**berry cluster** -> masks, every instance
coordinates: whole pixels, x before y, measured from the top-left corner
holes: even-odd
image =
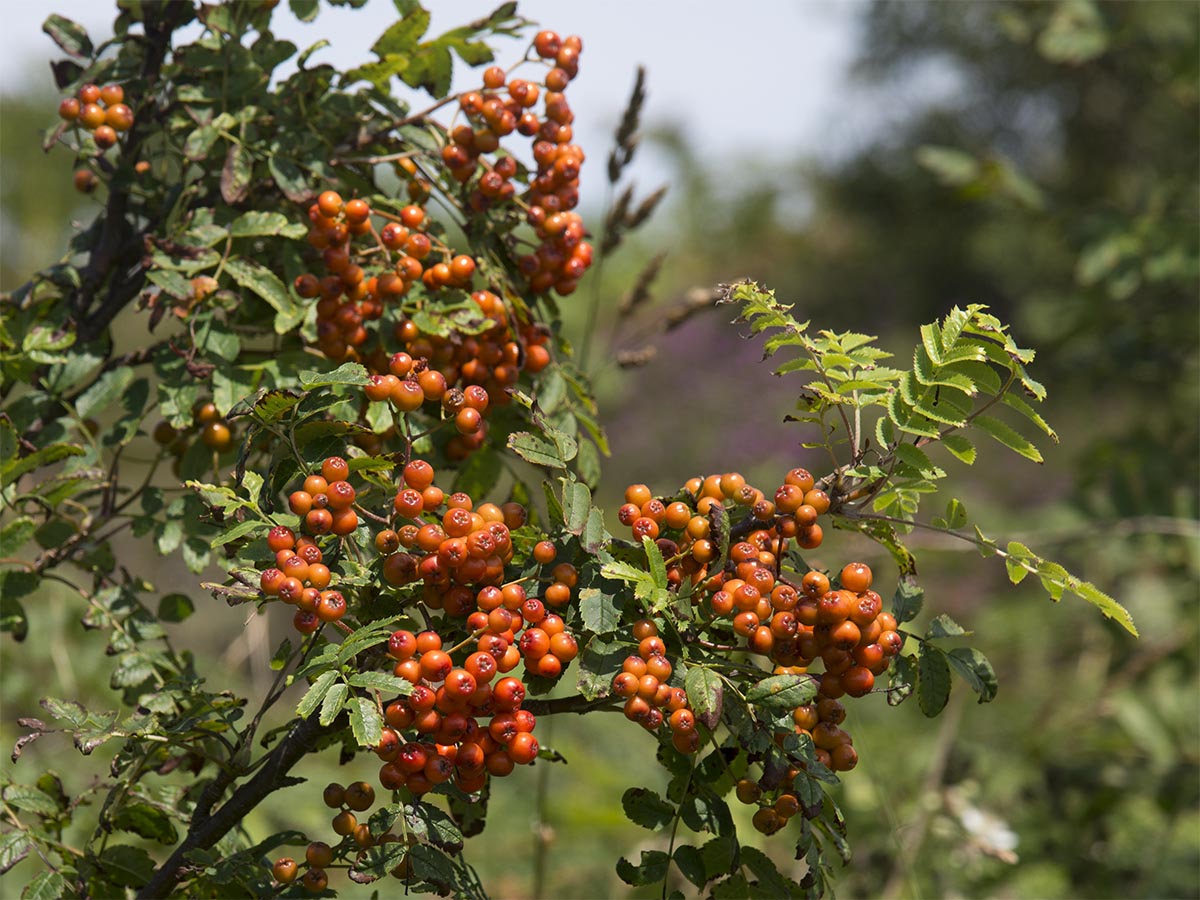
[[[753,828],[766,835],[774,834],[785,826],[788,820],[802,810],[799,798],[790,788],[799,773],[797,768],[789,768],[780,779],[768,777],[766,771],[760,779],[742,778],[735,783],[735,795],[741,803],[759,806],[752,818]]]
[[[373,836],[368,825],[359,823],[355,813],[369,810],[375,800],[375,790],[369,783],[360,781],[345,786],[332,782],[324,788],[323,799],[326,806],[339,811],[332,818],[332,829],[338,836],[351,838],[362,851],[378,844],[400,839],[394,835]],[[309,893],[321,893],[328,885],[328,876],[325,870],[334,864],[335,849],[324,841],[313,841],[306,847],[305,858],[308,867],[301,878],[301,884]],[[272,875],[281,886],[295,882],[300,869],[292,857],[277,859],[272,868]]]
[[[428,365],[442,372],[449,386],[481,385],[487,389],[493,403],[505,403],[508,399],[504,389],[515,383],[519,371],[540,372],[551,361],[547,347],[549,332],[533,324],[514,322],[500,297],[487,290],[471,293],[471,299],[491,326],[473,336],[454,332],[448,335],[422,334],[415,322],[405,319],[395,324],[394,335],[411,357],[428,359]]]
[[[235,426],[226,420],[213,402],[206,400],[198,400],[193,408],[193,424],[188,433],[196,433],[205,445],[221,455],[235,448],[237,441]],[[165,420],[157,424],[152,433],[153,440],[161,446],[166,447],[175,458],[175,465],[178,466],[188,447],[187,433],[182,433]]]
[[[276,526],[268,534],[268,546],[275,555],[275,565],[263,571],[260,577],[260,589],[267,597],[277,597],[284,602],[298,607],[292,623],[301,634],[312,634],[325,623],[338,622],[346,613],[347,601],[342,593],[329,588],[332,578],[331,570],[325,565],[322,551],[312,538],[303,536],[298,538],[292,530],[284,526]]]
[[[358,528],[359,518],[353,506],[357,497],[357,491],[349,482],[349,465],[343,457],[333,456],[322,461],[320,474],[311,474],[306,477],[301,488],[291,493],[288,498],[289,507],[293,513],[301,517],[303,530],[311,535],[333,534],[339,536],[349,535]]]
[[[838,697],[864,697],[904,646],[895,618],[882,610],[882,598],[871,589],[872,572],[864,563],[850,563],[842,569],[836,589],[824,573],[812,570],[793,583],[780,568],[789,539],[807,549],[820,545],[823,536],[817,518],[829,509],[829,498],[804,468],[788,471],[772,502],[735,472],[690,480],[678,500],[655,499],[646,485],[630,485],[617,516],[636,538],[654,538],[666,562],[669,582],[676,587],[687,576],[696,586],[692,601],[706,603],[714,623],[725,620],[751,653],[770,658],[779,672],[806,673],[819,659],[824,671],[819,675],[818,704],[795,710],[796,731],[812,738],[818,760],[835,771],[852,769],[858,760],[848,733],[838,727],[845,716]],[[640,657],[631,657],[613,684],[618,694],[628,697],[626,713],[632,718],[647,715],[642,708],[655,695],[647,641],[641,638]],[[711,570],[719,557],[712,530],[715,520],[722,517],[733,541],[720,571]],[[732,522],[738,506],[747,512],[740,522]]]
[[[301,634],[312,634],[324,624],[341,621],[347,610],[347,599],[340,591],[331,588],[332,574],[314,537],[331,533],[338,536],[349,535],[359,526],[358,515],[352,507],[358,494],[349,481],[349,465],[343,457],[333,456],[323,460],[320,474],[307,475],[301,489],[291,493],[288,499],[290,510],[300,517],[300,526],[307,534],[298,536],[292,528],[282,525],[271,528],[267,536],[268,549],[274,556],[274,565],[261,572],[259,586],[265,597],[275,597],[297,608],[292,624]]]
[[[294,289],[303,299],[317,299],[317,347],[328,357],[335,360],[360,360],[359,350],[370,337],[363,323],[382,317],[389,291],[381,290],[378,277],[367,278],[363,268],[357,263],[352,241],[354,237],[372,235],[371,208],[365,200],[353,199],[346,203],[336,191],[324,191],[308,209],[309,229],[308,243],[321,252],[326,274],[323,278],[308,272],[295,278]]]
[[[503,660],[512,643],[499,656],[490,650],[471,651],[460,666],[454,665],[451,655],[461,647],[443,649],[440,636],[431,630],[422,632],[396,631],[389,641],[389,654],[396,658],[396,673],[413,681],[411,694],[391,701],[384,709],[387,724],[375,752],[384,763],[379,772],[380,785],[391,791],[404,786],[417,797],[452,779],[458,788],[467,794],[483,789],[488,775],[506,776],[518,765],[530,764],[537,756],[540,748],[532,733],[537,722],[533,714],[521,708],[526,691],[524,683],[512,676],[497,677],[512,660]],[[406,740],[401,732],[416,731],[412,740]]]
[[[541,84],[522,78],[510,78],[502,68],[494,65],[483,72],[483,90],[464,93],[459,99],[459,111],[468,120],[450,130],[450,141],[442,151],[442,160],[454,180],[465,185],[478,174],[478,178],[466,199],[470,208],[478,212],[514,198],[517,192],[511,180],[520,170],[515,158],[505,155],[486,158],[500,149],[501,139],[515,131],[534,140],[532,151],[537,171],[521,201],[540,244],[534,251],[519,258],[518,266],[534,294],[553,290],[564,296],[573,292],[592,261],[592,248],[584,239],[586,233],[581,217],[573,211],[579,200],[579,175],[585,154],[573,143],[573,115],[564,92],[576,74],[583,41],[574,35],[563,38],[551,31],[542,31],[534,38],[533,53],[550,67]],[[533,111],[542,99],[542,118]]]
[[[643,619],[633,625],[632,633],[639,652],[627,657],[613,682],[613,693],[626,698],[624,713],[627,718],[642,725],[645,729],[653,733],[665,722],[671,733],[672,744],[680,753],[693,753],[699,749],[701,741],[695,716],[688,703],[686,691],[681,687],[672,687],[669,683],[673,668],[665,654],[666,648],[657,631],[657,627],[651,620]]]
[[[63,99],[59,106],[59,116],[66,122],[81,126],[90,133],[97,148],[103,153],[118,142],[119,134],[129,130],[133,126],[134,118],[131,108],[124,103],[124,90],[119,84],[109,84],[102,87],[90,83],[82,86],[75,96]],[[97,183],[97,176],[89,169],[78,169],[73,177],[76,190],[86,193],[94,189]]]
[[[506,565],[514,555],[511,531],[524,525],[527,517],[524,507],[512,502],[499,505],[485,502],[476,507],[471,497],[462,492],[447,494],[434,483],[436,471],[423,459],[412,459],[402,470],[403,485],[396,493],[392,503],[395,526],[376,534],[376,549],[383,555],[382,572],[384,580],[394,587],[424,581],[423,601],[429,609],[442,609],[451,617],[465,617],[477,608],[477,595],[503,584]],[[524,590],[514,584],[512,591]]]
[[[741,528],[747,531],[746,542],[754,547],[762,568],[771,571],[782,556],[788,541],[794,539],[801,548],[814,549],[823,542],[823,530],[816,520],[829,509],[830,500],[827,494],[816,486],[812,475],[806,469],[796,468],[789,472],[771,500],[760,490],[746,483],[743,476],[736,472],[692,478],[685,485],[678,498],[665,500],[654,497],[646,484],[634,484],[625,489],[625,502],[618,510],[618,520],[630,529],[636,541],[648,537],[657,541],[668,564],[667,574],[672,584],[677,585],[687,576],[697,584],[706,578],[709,566],[718,556],[717,546],[712,539],[713,506],[720,506],[729,517],[740,509],[750,513]],[[706,589],[715,590],[720,584],[719,580],[707,582]]]
[[[453,417],[458,434],[450,439],[446,452],[459,460],[481,445],[487,433],[480,417],[488,405],[510,402],[506,389],[515,383],[522,368],[534,374],[549,364],[548,334],[529,323],[516,323],[500,298],[489,290],[476,291],[469,295],[490,327],[478,334],[422,335],[416,323],[404,316],[395,321],[391,334],[404,349],[387,356],[382,335],[367,327],[403,298],[419,279],[428,292],[447,287],[469,291],[476,266],[474,258],[453,251],[421,229],[427,224],[424,208],[410,203],[376,234],[371,218],[374,213],[363,199],[344,200],[336,191],[324,191],[309,208],[309,243],[321,252],[326,275],[302,274],[293,285],[300,297],[317,300],[317,346],[329,359],[362,361],[374,374],[364,393],[370,401],[390,401],[401,413],[420,409],[426,401],[442,403],[448,417]],[[375,260],[369,263],[353,246],[355,236],[373,237]],[[429,264],[430,253],[439,252],[446,261]],[[469,391],[472,385],[483,389],[484,396]],[[377,254],[387,254],[381,269]],[[364,264],[379,271],[369,275]]]

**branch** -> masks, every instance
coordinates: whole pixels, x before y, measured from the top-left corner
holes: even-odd
[[[582,714],[599,710],[614,711],[618,709],[617,698],[609,697],[602,697],[591,700],[586,699],[582,694],[573,696],[543,700],[536,699],[526,700],[521,707],[537,716],[543,716],[561,713],[571,713]]]
[[[128,220],[128,204],[131,194],[125,190],[112,190],[109,194],[99,237],[81,274],[81,283],[71,300],[77,323],[76,328],[78,344],[86,344],[102,334],[120,311],[139,293],[144,282],[140,261],[143,245],[141,234],[134,231]],[[192,4],[172,3],[147,8],[144,26],[148,45],[142,72],[145,83],[156,84],[161,68],[171,49],[171,37],[175,29],[194,16]],[[122,159],[137,159],[141,142],[161,125],[151,117],[137,120],[124,143]],[[92,308],[98,291],[123,262],[130,267],[130,278],[110,286],[107,295],[96,310]],[[148,221],[143,230],[149,231],[155,223],[147,210],[142,210]]]
[[[344,716],[329,726],[321,726],[318,721],[319,713],[315,712],[310,717],[298,721],[288,734],[268,757],[266,762],[253,778],[241,786],[219,810],[192,826],[184,840],[138,894],[138,898],[160,898],[169,896],[184,874],[188,855],[193,850],[211,848],[231,830],[239,825],[254,808],[273,792],[300,782],[287,774],[300,759],[312,751],[317,738],[345,727]]]

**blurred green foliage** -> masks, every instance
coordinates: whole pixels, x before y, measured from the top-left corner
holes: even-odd
[[[849,723],[863,761],[844,787],[855,858],[840,884],[847,896],[1200,896],[1198,624],[1200,404],[1198,244],[1200,240],[1200,8],[1190,3],[877,3],[864,9],[857,84],[879,119],[872,139],[833,161],[798,160],[788,171],[766,170],[749,156],[740,167],[707,168],[682,131],[658,135],[679,171],[658,237],[670,250],[653,289],[662,303],[614,326],[625,349],[655,347],[651,359],[627,378],[612,433],[619,458],[701,467],[722,458],[745,469],[804,461],[795,427],[777,423],[781,397],[773,382],[729,377],[730,359],[752,363],[758,354],[703,316],[658,337],[665,309],[678,309],[687,289],[753,273],[806,318],[835,329],[855,328],[906,340],[914,325],[959,303],[984,302],[1013,319],[1016,338],[1040,348],[1033,370],[1051,389],[1049,418],[1065,438],[1042,466],[990,465],[996,481],[972,480],[964,490],[969,507],[1006,518],[1007,536],[1029,535],[1129,605],[1144,637],[1137,642],[1064,606],[1047,610],[1029,593],[982,576],[973,550],[916,540],[923,582],[958,621],[967,623],[1000,672],[1000,695],[989,709],[953,708],[938,726],[882,707]],[[681,416],[638,429],[665,391],[686,400]]]

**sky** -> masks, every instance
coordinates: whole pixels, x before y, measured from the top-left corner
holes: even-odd
[[[850,85],[847,71],[857,44],[856,19],[863,6],[860,0],[759,0],[737,4],[707,0],[607,1],[520,0],[518,12],[543,27],[584,38],[580,72],[567,93],[576,116],[576,140],[599,170],[611,144],[611,135],[627,101],[638,63],[647,67],[649,97],[643,115],[643,129],[679,124],[701,159],[711,165],[745,156],[786,163],[802,155],[824,156],[854,143],[863,121],[845,113]],[[3,5],[10,51],[0,55],[0,74],[4,84],[52,87],[48,63],[58,50],[40,28],[45,16],[54,11],[85,26],[95,43],[110,35],[115,4],[97,0],[5,1]],[[291,15],[284,0],[272,18],[275,34],[293,41],[302,50],[324,37],[332,43],[312,58],[345,69],[373,58],[368,48],[398,15],[390,0],[369,0],[364,10],[324,7],[314,23],[301,23]],[[431,36],[491,12],[500,0],[425,1],[433,16]],[[665,160],[650,151],[641,152],[632,170],[639,183],[656,184],[669,174]],[[478,84],[478,73],[460,64],[456,68],[456,88]],[[498,63],[513,59],[522,49],[515,40],[499,44]],[[597,191],[602,178],[590,179]],[[583,179],[585,203],[589,179]]]

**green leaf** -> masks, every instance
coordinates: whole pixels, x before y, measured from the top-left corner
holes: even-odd
[[[1058,436],[1041,415],[1034,410],[1026,401],[1012,391],[1008,391],[1003,395],[1002,400],[1008,406],[1016,410],[1052,439],[1056,443],[1060,442]]]
[[[562,493],[562,501],[564,524],[567,531],[576,535],[581,535],[591,509],[591,493],[586,485],[568,478],[559,478],[563,486]]]
[[[889,679],[887,697],[887,703],[891,706],[896,706],[903,702],[913,691],[918,675],[913,656],[898,655],[893,660],[889,670]]]
[[[73,444],[55,443],[42,448],[27,456],[20,458],[10,457],[0,465],[0,486],[10,484],[22,475],[72,456],[83,456],[86,452],[83,448]]]
[[[278,671],[284,668],[292,652],[292,645],[289,638],[284,638],[272,657],[270,662],[270,666],[273,671]]]
[[[307,178],[300,168],[293,162],[278,153],[272,153],[268,158],[268,167],[271,175],[279,188],[290,201],[297,203],[302,203],[309,199],[312,194]],[[316,4],[315,0],[313,4],[315,9]]]
[[[334,385],[365,385],[369,383],[369,377],[366,369],[362,364],[354,362],[348,362],[331,371],[324,373],[310,370],[300,371],[299,380],[302,387],[307,390],[319,387]]]
[[[300,717],[306,718],[313,713],[322,702],[324,697],[338,677],[337,673],[333,671],[328,671],[321,674],[308,690],[297,706],[296,711]]]
[[[1102,16],[1091,0],[1060,0],[1047,26],[1038,37],[1037,46],[1040,53],[1051,62],[1079,65],[1104,54],[1108,47],[1108,37]]]
[[[919,678],[918,691],[918,702],[923,713],[928,717],[933,717],[939,714],[946,704],[950,691],[950,674],[946,654],[932,644],[924,643],[921,647],[918,663]]]
[[[943,613],[934,618],[931,622],[926,632],[926,639],[963,636],[971,634],[956,623],[949,615]]]
[[[362,852],[354,858],[352,871],[376,878],[383,878],[407,856],[409,848],[405,842],[397,841],[375,846]]]
[[[349,702],[351,727],[356,741],[361,747],[373,747],[379,744],[381,738],[383,722],[382,717],[373,700],[365,697],[353,697]]]
[[[611,536],[605,525],[602,511],[594,506],[589,512],[582,534],[580,535],[581,543],[585,551],[593,555],[598,554],[603,547],[608,543]]]
[[[1043,457],[1035,446],[1004,422],[991,416],[981,415],[973,419],[973,424],[993,437],[997,441],[1020,455],[1040,464],[1043,462]]]
[[[110,679],[111,685],[115,688],[141,686],[154,676],[155,667],[150,656],[139,652],[132,652],[122,656]]]
[[[289,6],[291,11],[300,21],[305,23],[313,21],[317,16],[319,9],[319,0],[289,0]]]
[[[87,722],[89,714],[86,708],[75,700],[63,700],[47,696],[39,701],[40,705],[55,718],[67,723],[72,729],[79,729]]]
[[[649,566],[649,571],[655,587],[664,591],[668,589],[668,581],[665,563],[662,553],[655,540],[643,535],[642,542]]]
[[[762,679],[745,692],[745,698],[748,703],[770,709],[789,711],[812,700],[816,693],[815,678],[806,675],[784,674]]]
[[[281,334],[292,330],[303,320],[305,313],[304,307],[300,306],[278,277],[272,271],[261,265],[241,257],[231,257],[226,264],[226,270],[238,285],[251,291],[269,304],[277,313],[274,324],[275,332]]]
[[[894,452],[897,458],[902,462],[914,468],[925,477],[940,477],[941,470],[935,466],[924,451],[910,443],[900,443],[895,447]]]
[[[645,788],[634,787],[626,790],[620,799],[626,816],[631,822],[647,829],[654,830],[664,827],[674,819],[675,808],[662,799],[655,791]]]
[[[59,806],[50,796],[38,789],[24,785],[12,784],[4,788],[2,794],[5,803],[22,810],[39,815],[52,816],[59,812]]]
[[[732,832],[732,817],[727,803],[705,784],[701,782],[693,788],[680,804],[680,817],[689,828],[696,832],[706,831],[715,834],[722,834]]]
[[[617,630],[621,616],[621,609],[618,605],[615,597],[597,588],[582,588],[579,593],[579,605],[582,621],[585,629],[597,635],[609,634]]]
[[[754,847],[746,846],[741,848],[742,862],[758,879],[758,887],[765,890],[769,897],[799,897],[802,892],[794,881],[783,876],[778,870],[773,860],[760,850]]]
[[[367,671],[357,673],[348,679],[351,686],[369,689],[375,689],[394,694],[406,695],[411,693],[412,685],[409,681],[389,673],[374,671]]]
[[[342,710],[344,702],[349,694],[349,688],[345,682],[338,682],[327,691],[322,701],[319,717],[319,725],[328,726],[335,720]]]
[[[38,578],[34,573],[24,572],[2,572],[0,576],[0,633],[9,632],[18,641],[24,641],[28,634],[28,619],[24,608],[13,589],[21,576],[28,576],[28,581],[36,584]]]
[[[676,847],[672,858],[679,871],[694,885],[699,888],[704,887],[708,880],[704,858],[702,852],[696,847],[686,843]]]
[[[65,363],[69,359],[59,352],[72,346],[75,341],[75,334],[70,331],[58,331],[48,326],[39,324],[30,328],[21,341],[22,352],[34,363],[43,364]]]
[[[612,681],[629,652],[628,646],[617,641],[607,642],[596,636],[589,639],[579,657],[578,667],[577,690],[588,700],[593,700],[610,694]]]
[[[936,324],[931,323],[921,326],[920,333],[923,348],[932,362],[937,365],[942,365],[942,343],[939,330]]]
[[[67,895],[65,878],[59,871],[43,870],[36,875],[26,886],[21,893],[22,900],[57,900]]]
[[[968,647],[959,647],[949,651],[947,655],[949,663],[968,684],[974,692],[978,694],[980,703],[990,702],[996,695],[998,688],[998,681],[994,670],[987,658],[978,650]]]
[[[194,161],[205,160],[220,136],[220,131],[213,122],[209,122],[200,125],[191,131],[185,141],[183,149],[185,158]],[[225,235],[214,232],[213,236],[220,240]],[[225,232],[218,226],[213,226],[218,232]]]
[[[180,593],[172,593],[162,597],[159,603],[158,616],[163,621],[176,623],[185,621],[194,611],[194,605],[190,598]]]
[[[127,887],[141,887],[148,882],[155,868],[155,862],[143,848],[126,845],[111,845],[99,857],[98,863],[109,879],[115,883]]]
[[[242,142],[230,142],[220,180],[220,188],[221,196],[227,204],[235,205],[241,202],[248,195],[253,168],[253,158]]]
[[[892,610],[898,624],[910,621],[919,615],[923,606],[924,590],[908,575],[898,580],[896,591],[893,597]]]
[[[15,557],[21,548],[33,535],[36,530],[36,524],[32,518],[23,515],[9,523],[0,530],[0,557]]]
[[[1027,546],[1015,541],[1010,541],[1006,547],[1005,564],[1011,583],[1018,584],[1030,573],[1030,569],[1024,564],[1037,557]]]
[[[514,432],[508,436],[507,446],[521,458],[535,465],[551,468],[565,469],[565,462],[557,446],[549,440],[529,432]]]
[[[76,411],[81,418],[87,418],[105,409],[117,400],[128,389],[136,374],[134,368],[125,366],[113,369],[101,375],[76,401]]]
[[[599,451],[595,443],[589,440],[579,442],[576,464],[580,477],[589,487],[594,489],[599,483],[602,473],[602,469]]]
[[[750,887],[744,875],[736,873],[712,885],[710,896],[714,900],[743,900],[743,898],[750,898],[754,896],[751,892]]]
[[[242,522],[235,522],[233,525],[211,539],[209,546],[214,549],[233,543],[244,536],[270,530],[270,523],[259,520],[247,520]]]
[[[503,467],[501,454],[489,452],[487,453],[472,453],[462,464],[455,475],[454,487],[456,491],[462,491],[473,497],[483,497],[493,490],[501,478]],[[389,404],[385,403],[375,404],[371,407],[380,406],[388,416],[385,427],[390,427],[392,415],[388,412]]]
[[[265,425],[273,424],[279,421],[301,402],[301,397],[289,391],[281,390],[272,390],[264,393],[256,399],[250,414],[261,423]]]
[[[463,848],[464,836],[451,816],[441,809],[429,803],[417,803],[407,809],[406,821],[410,831],[420,839],[451,853],[456,853]]]
[[[625,883],[635,886],[643,885],[661,881],[665,878],[670,862],[670,858],[665,852],[658,850],[642,850],[640,864],[635,866],[622,856],[618,861],[616,867],[617,874]]]
[[[1128,610],[1113,598],[1089,582],[1079,582],[1072,579],[1067,584],[1067,590],[1094,605],[1108,618],[1114,619],[1123,627],[1134,636],[1138,636],[1138,631]]]
[[[133,802],[123,807],[113,820],[113,824],[116,829],[136,834],[144,838],[168,845],[178,842],[178,833],[169,815],[162,810],[144,802]]]
[[[28,855],[32,848],[32,842],[24,832],[18,831],[10,831],[0,836],[0,875],[7,872]]]
[[[417,7],[411,13],[404,15],[383,32],[372,46],[371,51],[381,58],[396,54],[406,54],[416,49],[421,38],[428,30],[431,16],[427,10]]]
[[[234,237],[267,236],[282,236],[292,239],[304,238],[307,232],[305,226],[297,222],[292,222],[281,213],[275,212],[252,211],[240,215],[229,227],[229,233]]]
[[[935,174],[943,184],[957,187],[969,184],[980,176],[981,168],[977,159],[969,154],[951,147],[928,145],[923,145],[916,150],[915,157],[918,164]]]
[[[424,88],[436,99],[440,99],[448,93],[451,84],[453,64],[451,54],[445,45],[436,42],[423,45],[420,50],[411,57],[409,66],[399,75],[408,86]]]
[[[711,670],[698,666],[693,666],[688,670],[684,685],[690,705],[698,720],[704,723],[710,730],[715,728],[718,724],[723,706],[723,684],[719,675]]]
[[[947,506],[944,519],[944,526],[953,530],[963,528],[967,522],[967,515],[964,506],[961,501],[955,498],[951,498],[947,503]]]
[[[52,14],[43,22],[42,29],[65,53],[77,59],[85,59],[93,55],[93,46],[84,28],[76,22],[56,14]]]
[[[368,626],[359,628],[346,638],[336,649],[336,660],[339,665],[343,665],[358,653],[387,640],[392,630],[392,625],[402,616],[396,615],[374,621]]]
[[[459,884],[460,876],[451,859],[444,852],[429,844],[417,844],[411,848],[408,857],[413,867],[413,877],[429,883],[441,895],[453,894],[457,897],[464,897],[469,893]]]

